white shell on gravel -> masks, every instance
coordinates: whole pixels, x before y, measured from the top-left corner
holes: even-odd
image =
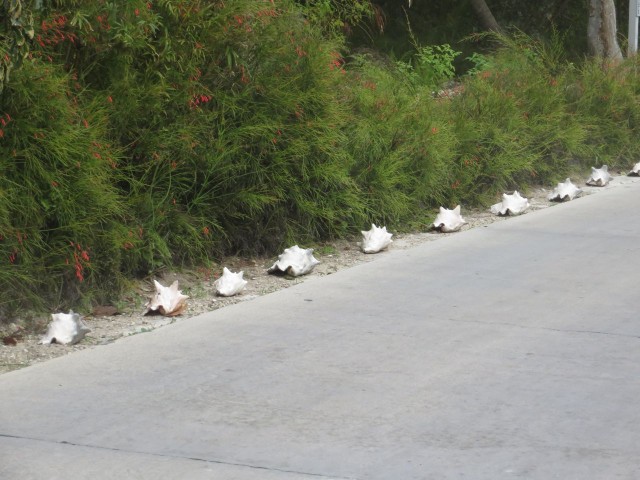
[[[304,275],[312,271],[315,266],[320,263],[320,262],[312,256],[313,249],[300,249],[297,244],[292,247],[285,249],[283,253],[279,255],[278,260],[274,263],[272,267],[268,269],[268,273],[283,274],[287,274],[293,276],[299,276]]]
[[[67,345],[72,345],[83,339],[87,333],[91,331],[84,323],[80,315],[70,310],[68,314],[63,313],[51,314],[52,320],[49,325],[47,332],[41,339],[40,344],[46,344],[57,343]]]
[[[581,194],[583,191],[571,182],[570,178],[566,178],[565,182],[558,183],[556,188],[554,189],[552,193],[547,196],[550,201],[557,201],[562,202],[572,200]]]
[[[243,271],[235,273],[230,271],[227,267],[224,267],[222,276],[214,282],[217,294],[226,297],[233,296],[239,293],[245,288],[247,281],[243,279]]]
[[[433,228],[441,232],[445,233],[458,231],[463,225],[467,223],[461,216],[461,208],[459,204],[452,211],[443,207],[440,207],[439,212],[433,223]]]
[[[178,288],[178,280],[174,281],[170,287],[166,287],[155,280],[154,281],[156,292],[151,299],[147,302],[146,307],[145,315],[151,312],[157,312],[165,316],[177,316],[184,312],[186,308],[186,301],[189,297],[183,294]]]
[[[491,212],[496,215],[504,216],[507,215],[518,215],[524,212],[530,206],[527,198],[522,197],[518,191],[516,191],[511,195],[503,194],[501,203],[494,204],[491,208]]]
[[[591,170],[592,170],[591,175],[585,184],[592,186],[597,186],[601,187],[606,186],[609,182],[611,177],[608,171],[608,165],[604,165],[599,169],[592,167]]]
[[[386,231],[386,226],[378,227],[373,223],[370,231],[361,231],[363,238],[361,245],[361,247],[364,253],[377,253],[387,248],[392,242],[391,238],[393,234]]]
[[[628,173],[629,176],[640,176],[640,162],[637,162],[633,167]]]

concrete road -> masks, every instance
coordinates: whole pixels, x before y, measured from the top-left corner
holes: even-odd
[[[208,479],[241,480],[336,479],[640,479],[640,321],[637,305],[640,282],[640,183],[628,183],[579,200],[465,232],[409,250],[384,253],[379,260],[154,331],[0,376],[0,479]]]

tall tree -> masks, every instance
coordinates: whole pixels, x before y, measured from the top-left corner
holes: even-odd
[[[614,0],[589,0],[588,41],[589,49],[592,55],[615,61],[621,60],[623,56],[617,40],[616,14]]]
[[[500,26],[497,22],[495,18],[487,4],[485,0],[470,0],[473,8],[480,20],[480,21],[484,28],[500,33],[503,31]]]

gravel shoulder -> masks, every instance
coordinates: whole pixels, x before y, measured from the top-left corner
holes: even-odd
[[[0,325],[0,374],[89,348],[96,348],[130,335],[142,334],[175,322],[189,321],[190,317],[240,302],[249,301],[258,297],[305,281],[310,278],[332,274],[342,269],[366,262],[374,261],[385,253],[363,254],[358,245],[359,238],[352,241],[342,240],[329,243],[315,250],[314,255],[321,263],[307,276],[292,278],[269,275],[266,270],[274,263],[276,257],[252,258],[229,257],[221,263],[215,276],[220,275],[223,265],[233,271],[244,271],[244,278],[249,282],[242,294],[232,297],[219,297],[215,295],[214,277],[209,278],[206,272],[181,273],[170,272],[157,279],[166,286],[178,279],[180,288],[189,298],[186,313],[172,318],[153,315],[144,316],[144,305],[154,292],[153,282],[142,282],[118,303],[117,314],[99,308],[90,313],[82,312],[85,324],[92,330],[79,344],[69,346],[58,344],[42,345],[38,343],[45,332],[49,321],[48,317],[17,319],[13,323]],[[430,241],[444,241],[451,235],[434,232],[416,232],[394,235],[390,250],[407,249]],[[465,210],[463,205],[462,216],[467,222],[462,231],[483,226],[499,221],[508,221],[510,217],[499,217],[490,213],[488,209]],[[563,205],[547,201],[547,195],[551,190],[540,188],[526,192],[531,206],[524,215],[540,209]],[[639,180],[618,174],[607,187],[590,187],[578,184],[584,191],[583,195],[593,194],[603,189],[614,188],[618,185]]]

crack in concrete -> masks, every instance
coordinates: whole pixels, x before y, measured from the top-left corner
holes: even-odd
[[[355,477],[350,477],[334,476],[316,473],[307,472],[255,465],[219,460],[215,460],[193,457],[155,453],[121,449],[113,447],[107,447],[87,444],[83,444],[66,441],[59,441],[5,434],[0,433],[0,438],[6,438],[39,442],[51,444],[65,445],[88,448],[99,450],[118,452],[164,458],[188,460],[214,464],[229,466],[243,467],[256,470],[260,470],[300,475],[330,480],[360,480]]]
[[[635,335],[619,333],[591,330],[564,329],[548,327],[524,325],[520,325],[506,322],[488,322],[475,320],[457,319],[449,318],[449,321],[460,323],[470,323],[486,325],[496,325],[507,326],[524,329],[539,330],[567,333],[577,333],[592,334],[612,336],[640,339],[640,335]]]

